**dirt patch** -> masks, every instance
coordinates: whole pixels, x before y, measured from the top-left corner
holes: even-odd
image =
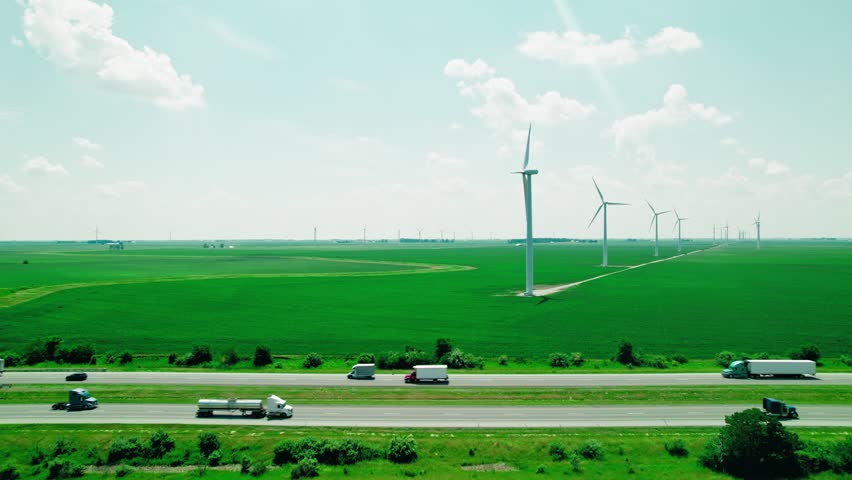
[[[467,471],[506,471],[506,472],[519,470],[515,467],[502,462],[499,463],[474,465],[462,466],[461,469]]]

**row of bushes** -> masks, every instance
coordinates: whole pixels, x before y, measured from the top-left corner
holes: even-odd
[[[772,357],[766,352],[756,353],[752,355],[739,354],[729,351],[721,351],[715,357],[716,363],[724,367],[728,367],[730,363],[736,360],[759,359],[768,359]],[[822,355],[820,350],[815,344],[805,344],[799,348],[790,352],[789,355],[790,359],[801,360],[810,360],[818,363]],[[852,364],[845,355],[841,357],[841,362],[847,365]]]

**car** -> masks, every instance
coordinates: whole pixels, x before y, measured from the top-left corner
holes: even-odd
[[[77,372],[79,373],[73,373],[66,376],[65,379],[67,381],[85,381],[87,378],[87,373],[81,372]]]

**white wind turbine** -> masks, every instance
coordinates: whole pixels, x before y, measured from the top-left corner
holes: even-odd
[[[607,208],[608,205],[630,205],[626,203],[609,202],[605,201],[603,196],[594,178],[593,177],[593,182],[601,200],[601,204],[587,227],[588,228],[590,227],[602,209],[603,209],[603,254],[602,267],[608,267],[608,253]]]
[[[524,296],[533,296],[533,289],[534,285],[533,276],[533,240],[532,217],[532,194],[531,190],[532,186],[531,177],[540,171],[533,169],[528,169],[531,129],[531,123],[528,130],[528,135],[525,152],[523,167],[522,171],[510,172],[514,174],[521,174],[523,183],[526,218],[526,280]]]
[[[655,230],[655,251],[654,255],[655,257],[659,256],[658,243],[658,229],[659,231],[658,218],[659,216],[665,213],[669,213],[669,211],[665,211],[657,212],[654,208],[647,199],[646,202],[653,213],[653,217],[649,229],[652,227],[656,227]]]
[[[759,211],[758,215],[753,224],[754,225],[756,226],[757,240],[757,249],[761,248],[760,224],[761,226],[760,217],[760,213]]]
[[[673,226],[673,231],[676,227],[678,231],[678,252],[681,252],[682,248],[681,243],[681,229],[682,221],[687,220],[689,219],[680,217],[679,216],[676,209],[674,209],[674,212],[676,216],[676,222],[674,228]]]

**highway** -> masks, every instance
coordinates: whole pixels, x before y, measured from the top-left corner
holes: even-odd
[[[725,379],[718,373],[603,374],[455,374],[451,372],[449,385],[460,387],[496,388],[505,387],[592,387],[714,385],[852,385],[852,374],[842,373],[823,373],[814,378],[792,379]],[[348,380],[345,374],[306,374],[179,372],[90,372],[88,381],[72,383],[83,385],[88,384],[123,384],[253,386],[360,387],[392,387],[429,388],[443,385],[410,385],[404,383],[402,374],[378,374],[374,380]],[[4,384],[46,384],[65,383],[64,379],[68,372],[21,372],[7,371],[0,380]]]
[[[295,405],[293,418],[277,420],[254,419],[237,415],[218,414],[210,418],[196,418],[194,404],[108,404],[91,411],[53,411],[48,404],[0,404],[0,424],[182,424],[249,425],[285,427],[364,427],[477,428],[546,428],[569,427],[654,427],[723,426],[725,415],[756,406],[750,405],[626,406],[553,407],[490,407],[474,406],[410,407],[390,406],[323,406]],[[800,419],[784,421],[787,426],[832,427],[852,427],[852,406],[799,405]]]

